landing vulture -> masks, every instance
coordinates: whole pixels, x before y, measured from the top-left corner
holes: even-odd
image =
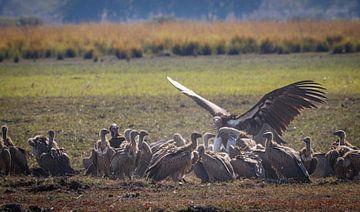
[[[273,129],[276,134],[281,135],[286,129],[292,120],[299,115],[302,110],[306,108],[317,108],[316,103],[325,103],[326,96],[325,98],[324,88],[320,84],[310,80],[299,81],[274,90],[265,95],[248,111],[241,115],[236,115],[232,114],[223,108],[204,98],[169,77],[167,78],[173,86],[192,99],[199,105],[204,108],[213,116],[214,124],[217,130],[224,126],[238,129],[246,132],[251,135],[255,136],[260,133],[264,126],[268,125]]]

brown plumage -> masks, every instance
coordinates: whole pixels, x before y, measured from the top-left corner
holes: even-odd
[[[229,160],[227,160],[223,157],[216,153],[206,152],[205,153],[205,148],[203,145],[199,145],[197,150],[199,155],[199,159],[197,162],[194,166],[194,172],[196,176],[202,180],[202,182],[212,182],[227,181],[232,180],[236,177],[235,176],[234,170]]]
[[[117,178],[122,179],[126,176],[130,179],[132,179],[132,176],[135,169],[137,165],[137,161],[139,160],[138,148],[135,139],[139,134],[139,132],[135,130],[132,130],[129,134],[129,143],[125,147],[125,148],[121,150],[116,152],[111,159],[110,169],[113,176]]]
[[[238,155],[234,158],[231,160],[231,164],[234,170],[234,171],[238,178],[261,178],[261,179],[265,178],[265,172],[262,163],[261,158],[256,155],[251,153],[252,152],[248,152],[243,154]]]
[[[174,181],[182,180],[185,173],[191,168],[193,156],[192,152],[194,151],[197,145],[197,139],[201,137],[201,134],[197,133],[192,133],[191,138],[191,142],[183,146],[177,148],[167,153],[157,160],[147,171],[149,178],[155,181],[160,181],[170,176]]]
[[[346,139],[346,134],[344,130],[340,130],[336,131],[332,134],[338,136],[338,140],[332,143],[332,144],[331,148],[334,149],[338,148],[340,146],[346,146],[354,150],[359,150],[359,148],[353,145],[348,141]]]
[[[311,147],[311,141],[310,137],[305,137],[303,140],[304,144],[305,142],[305,147],[302,148],[299,153],[301,160],[306,168],[308,172],[310,175],[315,171],[317,164],[317,159],[313,157],[313,150]]]
[[[9,149],[2,144],[2,141],[0,141],[0,175],[9,175],[11,170],[11,155]]]
[[[255,147],[256,146],[256,142],[252,139],[252,136],[242,131],[236,130],[238,129],[227,127],[224,127],[220,128],[217,135],[216,134],[216,139],[221,139],[222,143],[224,146],[226,151],[229,152],[229,147],[230,145],[237,146],[242,150],[247,151]]]
[[[328,177],[333,175],[334,174],[333,169],[330,165],[329,161],[326,157],[326,153],[314,153],[313,156],[313,158],[315,158],[317,162],[316,167],[312,174],[310,175],[313,177]]]
[[[110,125],[109,130],[111,135],[111,139],[109,141],[111,147],[115,148],[119,148],[124,141],[126,140],[124,136],[120,134],[119,133],[119,127],[114,123]]]
[[[310,80],[299,81],[274,90],[263,96],[250,110],[239,116],[230,113],[226,110],[204,98],[177,82],[168,77],[167,78],[173,86],[192,99],[199,105],[207,110],[214,118],[214,123],[217,129],[225,126],[235,128],[246,132],[254,136],[258,134],[263,127],[264,124],[268,124],[278,135],[282,135],[292,120],[299,115],[302,110],[306,108],[316,108],[315,103],[323,103],[326,98],[323,90],[325,90],[320,84]]]
[[[4,125],[3,127],[2,125],[2,140],[4,148],[6,148],[7,148],[7,151],[4,149],[4,154],[3,152],[5,159],[10,157],[6,154],[10,153],[11,157],[11,164],[10,169],[11,174],[30,174],[30,170],[29,169],[27,160],[28,158],[28,154],[25,149],[21,148],[22,147],[15,146],[12,140],[8,135],[8,127]],[[4,161],[5,165],[6,163],[8,166],[8,162]]]
[[[8,137],[8,127],[4,125],[3,127],[2,125],[2,140],[4,145],[8,147],[13,146],[15,146],[12,141],[10,137]]]
[[[212,152],[213,148],[213,144],[210,144],[209,146],[209,140],[213,138],[215,138],[216,135],[212,133],[208,132],[207,132],[203,134],[203,139],[205,150],[211,150]]]
[[[281,146],[273,142],[273,134],[270,132],[264,133],[264,137],[267,139],[266,142],[265,151],[270,162],[272,166],[276,172],[279,178],[288,179],[292,179],[297,182],[301,182],[305,183],[310,182],[309,174],[308,173],[296,151],[288,147]]]
[[[138,145],[140,153],[141,154],[140,157],[137,168],[136,167],[135,175],[139,176],[140,177],[144,177],[146,171],[149,167],[152,157],[152,151],[148,143],[144,140],[148,133],[147,131],[141,130],[139,134],[139,143]]]
[[[93,163],[96,164],[97,174],[97,176],[104,177],[109,177],[110,175],[110,165],[111,159],[112,157],[115,153],[114,149],[111,147],[106,137],[106,136],[109,132],[108,130],[104,128],[105,129],[101,129],[99,133],[100,139],[96,144],[94,147],[94,149],[96,157],[93,158]]]
[[[39,166],[43,169],[51,173],[51,175],[56,176],[66,175],[71,174],[75,174],[75,171],[72,169],[68,155],[61,149],[56,149],[51,147],[47,138],[41,135],[38,135],[33,138],[28,139],[28,144],[31,146],[33,155],[34,155]]]
[[[335,163],[334,168],[336,176],[341,179],[353,179],[354,177],[359,175],[360,171],[360,150],[353,150],[346,153],[341,157],[338,157]]]
[[[50,148],[59,149],[59,148],[56,141],[55,140],[55,132],[53,130],[49,130],[48,133],[48,140],[49,146]]]

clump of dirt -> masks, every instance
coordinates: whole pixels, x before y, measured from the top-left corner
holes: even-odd
[[[142,190],[146,187],[146,184],[144,182],[138,181],[134,181],[136,182],[121,182],[120,185],[121,188],[126,189],[131,191],[135,191]]]
[[[188,206],[188,207],[184,209],[180,209],[179,212],[216,212],[225,211],[227,210],[220,209],[216,207],[212,206],[203,206],[192,205]]]
[[[49,184],[45,185],[38,185],[34,186],[27,190],[30,192],[36,193],[41,192],[46,192],[60,189],[61,187],[55,184]]]
[[[30,205],[32,206],[29,206],[29,211],[34,212],[50,212],[54,210],[53,208],[42,208],[38,206],[34,205]]]
[[[0,206],[0,211],[11,212],[24,212],[26,211],[20,204],[16,203],[7,203],[9,204],[4,204]]]
[[[83,191],[90,188],[91,187],[78,181],[72,180],[69,183],[67,179],[68,178],[60,178],[57,183],[62,187],[65,187],[65,190],[70,191],[82,192]]]
[[[132,198],[136,198],[140,196],[140,193],[136,192],[137,193],[126,193],[121,197],[124,198],[128,198],[126,199]]]
[[[36,184],[36,181],[31,180],[29,181],[24,181],[23,180],[19,181],[11,182],[9,185],[9,187],[15,188],[22,187],[27,187],[32,186]]]
[[[32,176],[36,177],[38,178],[43,177],[45,178],[50,176],[49,172],[41,168],[32,168],[31,171]]]

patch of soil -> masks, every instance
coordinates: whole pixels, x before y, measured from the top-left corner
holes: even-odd
[[[27,187],[32,186],[36,184],[36,181],[30,180],[32,181],[16,181],[9,184],[9,187],[15,188],[22,187]]]
[[[26,211],[20,204],[16,203],[7,203],[9,204],[4,204],[0,206],[0,211],[11,212],[24,212]]]
[[[135,191],[142,190],[146,187],[146,184],[144,182],[138,181],[134,181],[136,182],[121,182],[120,185],[121,188],[126,189],[131,191]]]
[[[29,211],[34,212],[50,212],[54,210],[53,208],[42,208],[38,206],[34,205],[30,205],[32,206],[29,206]]]
[[[192,205],[188,206],[188,207],[184,209],[180,209],[179,212],[216,212],[225,211],[227,210],[220,209],[216,207],[212,206],[203,206]]]
[[[137,193],[126,193],[121,197],[124,198],[128,199],[132,198],[136,198],[140,196],[140,193],[136,192]]]
[[[46,192],[60,189],[61,187],[57,185],[53,184],[49,184],[45,185],[40,185],[34,186],[27,190],[30,192],[35,192],[33,193],[42,192]]]

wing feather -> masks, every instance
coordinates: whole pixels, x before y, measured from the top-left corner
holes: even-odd
[[[193,91],[187,88],[181,84],[174,80],[173,80],[169,77],[167,77],[168,81],[176,88],[184,94],[191,98],[192,99],[200,106],[207,110],[212,116],[219,115],[230,115],[230,113],[226,111],[226,110],[204,98],[197,94]]]

